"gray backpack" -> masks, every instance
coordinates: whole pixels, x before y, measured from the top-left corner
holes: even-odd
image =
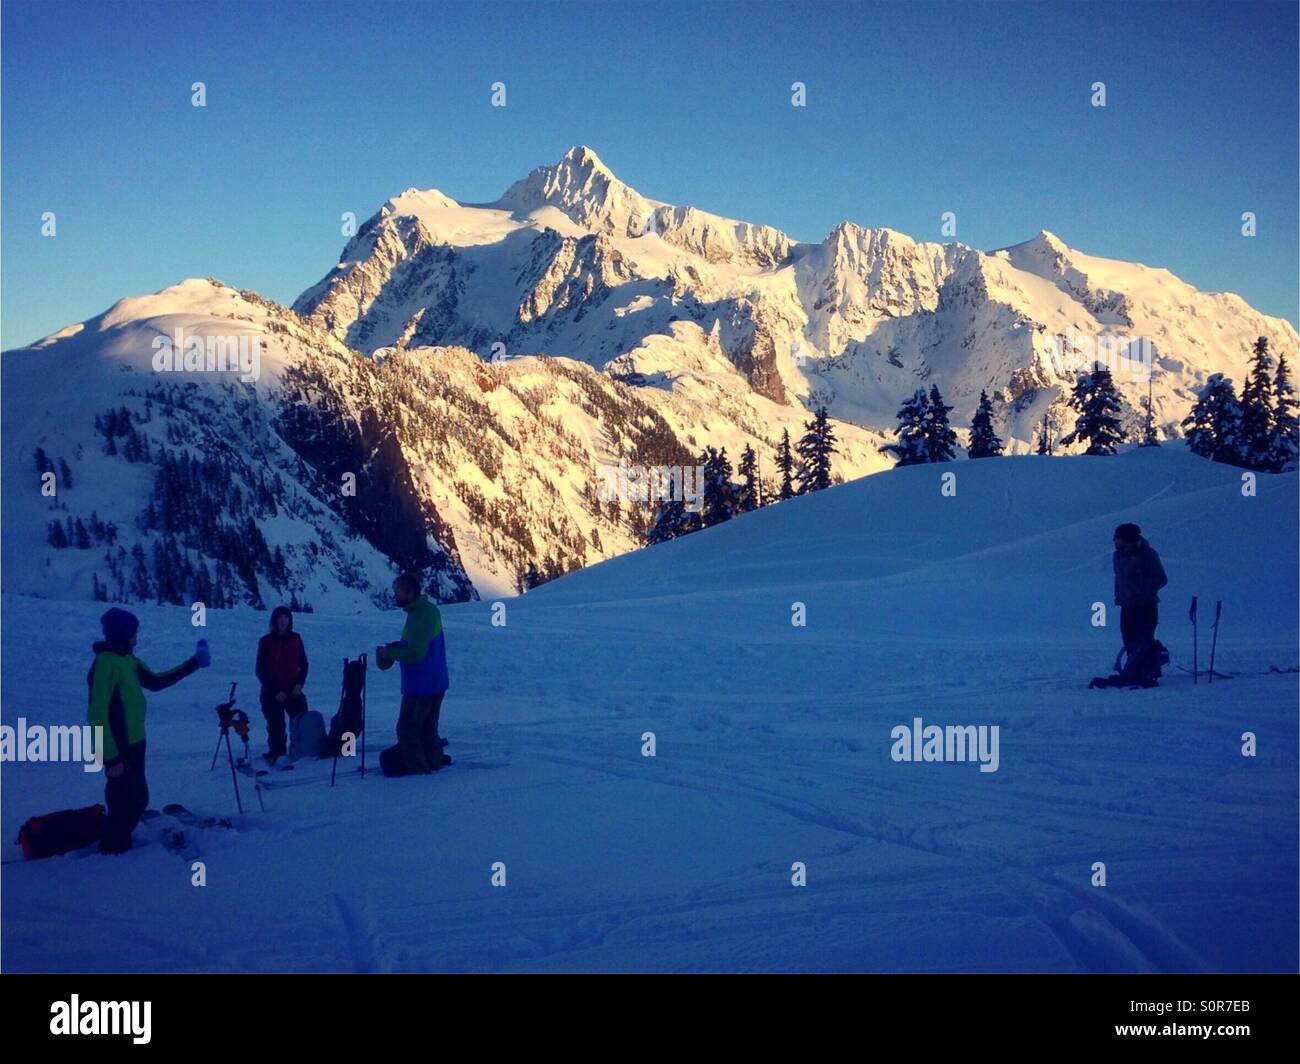
[[[290,760],[294,761],[304,758],[318,758],[326,756],[327,737],[325,725],[321,713],[314,710],[309,710],[295,717],[290,724]]]

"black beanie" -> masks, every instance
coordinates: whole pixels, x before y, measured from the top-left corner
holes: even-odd
[[[1141,530],[1138,525],[1131,523],[1123,523],[1116,527],[1113,538],[1121,540],[1125,542],[1137,542],[1141,537]]]
[[[112,643],[124,643],[129,641],[131,637],[135,635],[139,626],[139,620],[132,613],[113,606],[101,616],[101,624],[105,640]]]

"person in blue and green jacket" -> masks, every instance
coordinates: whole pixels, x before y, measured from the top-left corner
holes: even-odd
[[[433,773],[451,760],[443,753],[439,727],[441,705],[449,685],[443,629],[439,609],[420,589],[419,577],[408,571],[394,580],[393,589],[397,604],[407,615],[401,639],[378,647],[375,655],[379,668],[386,670],[395,662],[400,665],[402,697],[397,728],[397,745],[381,753],[381,766],[387,776]]]
[[[127,611],[114,606],[100,617],[104,639],[92,645],[95,656],[87,675],[89,690],[88,724],[97,729],[106,778],[105,797],[108,812],[99,852],[114,855],[132,848],[132,832],[148,806],[149,794],[145,773],[145,727],[146,705],[143,690],[161,691],[211,663],[206,641],[200,639],[194,655],[178,667],[156,674],[134,655],[140,620]]]

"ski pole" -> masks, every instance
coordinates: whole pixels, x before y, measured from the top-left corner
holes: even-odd
[[[340,704],[337,719],[339,723],[339,744],[343,743],[343,711],[346,694],[346,671],[348,660],[345,656],[343,660],[343,678],[340,691]],[[335,747],[333,757],[330,780],[330,787],[334,788],[337,769],[338,758],[341,751],[341,745]]]
[[[1198,660],[1197,619],[1197,596],[1193,596],[1191,602],[1189,613],[1189,618],[1193,627],[1193,669],[1194,685],[1198,683]]]
[[[1217,636],[1221,611],[1221,600],[1216,600],[1216,606],[1214,622],[1212,628],[1212,645],[1209,663],[1209,669],[1207,682],[1212,683],[1214,672],[1214,668],[1215,654],[1217,646]]]

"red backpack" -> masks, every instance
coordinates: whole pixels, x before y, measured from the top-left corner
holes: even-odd
[[[65,810],[31,818],[19,829],[18,840],[27,859],[47,858],[83,848],[100,840],[103,834],[106,811],[103,805],[98,804],[80,809]]]

